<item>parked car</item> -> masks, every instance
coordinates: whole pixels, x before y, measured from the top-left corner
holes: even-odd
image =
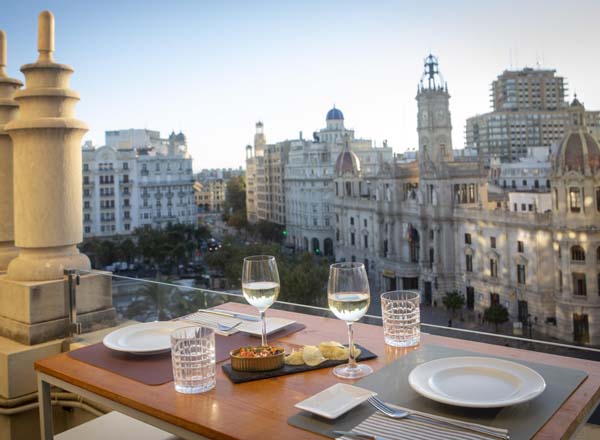
[[[220,242],[219,242],[213,238],[208,240],[208,250],[209,252],[213,252],[221,248],[222,246]]]

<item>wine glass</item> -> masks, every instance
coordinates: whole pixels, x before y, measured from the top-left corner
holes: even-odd
[[[333,374],[341,378],[350,379],[359,378],[370,374],[374,371],[368,365],[360,364],[355,361],[352,323],[362,318],[368,310],[370,303],[370,289],[367,275],[363,264],[352,262],[335,263],[330,266],[328,285],[328,306],[337,318],[346,321],[348,327],[349,347],[349,359],[347,364],[337,366],[333,370]]]
[[[244,257],[242,280],[242,288],[243,294],[248,303],[255,307],[259,310],[262,327],[261,345],[266,347],[267,343],[265,311],[277,300],[280,289],[280,281],[275,257],[263,255]]]

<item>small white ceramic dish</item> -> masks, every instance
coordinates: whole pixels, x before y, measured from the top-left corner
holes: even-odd
[[[476,357],[454,357],[434,360],[420,365],[412,370],[408,378],[410,386],[418,393],[430,399],[446,404],[465,407],[485,408],[504,407],[521,403],[531,400],[539,395],[544,391],[546,384],[542,376],[530,368],[518,363],[496,358]]]
[[[330,419],[334,419],[366,401],[370,396],[377,395],[375,392],[358,387],[342,383],[338,383],[296,404],[295,407],[318,415]]]
[[[161,322],[152,322],[136,324],[118,329],[105,336],[103,340],[103,344],[110,349],[118,351],[141,355],[149,355],[169,351],[171,346],[170,339],[170,334],[176,329],[193,325],[192,323],[180,321],[163,321]]]

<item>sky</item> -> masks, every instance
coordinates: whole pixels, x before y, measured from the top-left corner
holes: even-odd
[[[417,147],[415,90],[423,70],[423,59],[431,52],[437,56],[451,95],[454,149],[464,146],[464,128],[467,117],[490,111],[489,84],[505,69],[540,66],[554,69],[568,80],[570,98],[575,90],[588,109],[600,109],[600,58],[598,54],[600,2],[591,0],[555,1],[376,1],[332,0],[222,1],[0,0],[0,28],[8,34],[8,75],[21,79],[20,65],[36,60],[37,15],[46,8],[54,13],[56,22],[56,61],[74,66],[71,87],[81,94],[76,116],[91,127],[85,138],[103,146],[105,130],[136,128],[159,129],[163,135],[180,130],[186,134],[195,169],[243,166],[246,145],[252,143],[255,121],[263,120],[268,143],[297,138],[300,131],[309,139],[314,131],[324,127],[326,112],[334,105],[344,112],[346,127],[356,129],[356,136],[373,139],[379,147],[385,138],[396,153]]]

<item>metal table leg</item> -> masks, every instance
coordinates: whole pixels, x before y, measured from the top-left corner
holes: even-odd
[[[37,376],[40,423],[41,437],[42,440],[51,440],[54,438],[53,429],[53,415],[51,401],[51,385],[41,379],[39,373]]]

